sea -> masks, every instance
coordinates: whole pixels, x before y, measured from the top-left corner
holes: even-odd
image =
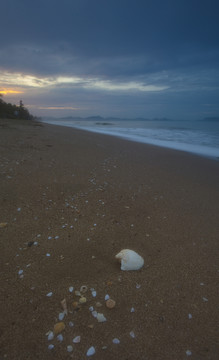
[[[128,119],[104,118],[97,116],[98,117],[82,118],[43,118],[41,121],[51,124],[71,127],[82,130],[114,136],[129,140],[177,150],[183,151],[199,155],[201,156],[213,158],[219,161],[219,118],[209,118],[202,120],[180,120],[158,119],[149,120],[145,119]]]

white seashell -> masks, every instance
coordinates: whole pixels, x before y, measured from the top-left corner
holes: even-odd
[[[48,341],[49,341],[53,340],[54,336],[54,334],[51,330],[48,335]]]
[[[120,342],[120,340],[118,338],[114,338],[112,342],[115,344],[119,344]]]
[[[76,336],[73,340],[73,343],[80,343],[81,339],[81,337],[80,336]]]
[[[45,296],[50,297],[54,294],[51,292],[50,292]]]
[[[86,285],[82,285],[80,289],[80,292],[83,293],[87,292],[88,289]]]
[[[49,350],[52,350],[54,347],[53,343],[52,345],[51,343],[48,347]]]
[[[65,314],[66,313],[63,312],[59,313],[59,317],[58,315],[59,321],[62,321],[64,318]]]
[[[126,249],[122,249],[115,257],[115,258],[121,260],[121,270],[127,271],[130,270],[139,270],[144,264],[144,259],[134,251],[132,250]]]
[[[105,322],[106,320],[106,319],[102,313],[98,313],[96,319],[97,317],[98,322]]]
[[[72,293],[74,289],[74,287],[72,286],[69,287],[69,292]]]
[[[97,318],[98,313],[96,313],[98,312],[94,310],[93,312],[92,310],[92,313],[93,317]]]
[[[110,297],[107,293],[107,295],[105,295],[105,299],[106,301],[110,299]]]
[[[70,344],[69,346],[68,344],[67,349],[68,352],[72,352],[73,350],[73,348]]]
[[[86,354],[87,356],[91,356],[95,354],[95,349],[93,346],[89,348]]]
[[[64,341],[62,340],[64,339],[62,334],[60,334],[57,336],[57,340],[60,342]]]
[[[97,294],[95,290],[92,291],[92,296],[95,297],[96,297]]]

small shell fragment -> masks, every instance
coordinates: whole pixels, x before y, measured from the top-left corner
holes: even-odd
[[[74,289],[74,287],[72,286],[69,287],[69,292],[72,293]]]
[[[119,344],[120,342],[120,340],[118,338],[114,338],[112,342],[115,344]]]
[[[54,294],[52,292],[48,292],[50,293],[46,293],[48,294],[45,296],[50,297]]]
[[[49,341],[53,340],[54,336],[54,334],[51,330],[48,335],[48,341]]]
[[[54,333],[57,334],[61,333],[65,328],[65,326],[64,322],[58,322],[60,323],[56,323],[54,326]]]
[[[132,331],[131,330],[130,335],[132,338],[135,338],[135,333]]]
[[[92,291],[92,296],[95,297],[96,297],[97,294],[95,290]]]
[[[49,350],[52,350],[54,347],[53,343],[52,345],[51,343],[48,347]]]
[[[97,313],[97,317],[96,317],[99,323],[100,322],[105,322],[106,320],[105,316],[101,313]]]
[[[92,347],[90,347],[87,351],[86,355],[89,356],[91,356],[95,354],[95,349],[92,345]]]
[[[81,337],[80,336],[76,336],[73,340],[73,343],[80,343],[81,339]]]
[[[67,349],[68,352],[72,352],[73,350],[73,348],[70,344],[69,346],[68,344]]]
[[[115,258],[120,260],[121,262],[121,270],[125,271],[134,270],[138,270],[143,267],[144,263],[144,259],[138,254],[134,251],[129,249],[122,249],[115,257]]]
[[[80,289],[80,292],[83,293],[87,292],[88,289],[86,285],[82,285]]]
[[[110,297],[107,293],[105,296],[105,299],[106,301],[110,299]]]
[[[72,304],[74,309],[77,309],[78,306],[78,302],[76,301],[75,300]]]
[[[64,314],[68,315],[67,314],[67,311],[68,313],[67,308],[67,304],[66,299],[63,299],[61,302],[62,308],[63,306]]]
[[[57,336],[57,340],[60,342],[64,341],[62,340],[64,339],[62,334],[60,334]]]
[[[80,291],[77,291],[76,289],[75,294],[77,296],[81,296],[81,295]]]
[[[65,316],[65,313],[63,312],[58,314],[60,315],[58,317],[61,322],[64,318]]]
[[[116,302],[112,299],[108,299],[106,302],[106,307],[110,309],[114,308],[116,304]]]
[[[82,297],[79,299],[79,303],[82,304],[86,303],[87,301],[86,297]]]

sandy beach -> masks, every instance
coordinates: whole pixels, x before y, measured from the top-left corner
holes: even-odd
[[[0,210],[1,280],[1,312],[0,359],[15,360],[85,359],[158,360],[204,359],[215,360],[219,358],[218,323],[218,280],[219,196],[219,162],[186,153],[118,139],[113,137],[29,121],[0,120]],[[123,248],[133,249],[144,258],[145,264],[141,270],[126,272],[121,270],[114,256]],[[64,322],[65,328],[51,340],[47,338],[57,322]],[[80,298],[75,291],[79,291],[82,285],[87,285],[86,300],[84,304],[76,304]],[[116,301],[114,309],[107,309],[105,302],[106,294]],[[92,306],[94,311],[105,314],[106,322],[99,323],[92,313]],[[68,312],[61,321],[63,310],[60,302],[66,298]],[[93,346],[96,353],[88,358],[87,351]],[[71,341],[77,336],[81,337],[78,343]]]

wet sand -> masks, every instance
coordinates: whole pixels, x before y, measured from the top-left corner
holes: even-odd
[[[123,360],[140,359],[198,359],[219,359],[218,328],[218,281],[219,187],[219,162],[177,151],[160,148],[84,131],[32,122],[0,121],[0,195],[1,301],[0,359],[20,360],[37,359],[87,359],[86,352],[93,345],[96,353],[89,358],[98,360],[119,359]],[[145,265],[140,271],[122,272],[114,256],[123,248],[133,249],[144,257]],[[46,334],[54,327],[62,310],[61,301],[66,298],[69,313],[64,318],[63,342],[59,342],[56,337],[49,342]],[[83,285],[87,286],[86,303],[74,308],[73,302],[80,300],[75,293]],[[106,317],[106,322],[98,323],[89,310],[91,306]],[[107,309],[104,300],[106,293],[117,302],[114,309]],[[81,335],[81,343],[74,344],[71,339]],[[72,353],[67,351],[68,344],[74,347]],[[120,344],[113,344],[113,338],[119,338]],[[94,298],[90,289],[94,289],[97,294]],[[70,294],[69,286],[74,286],[74,291]],[[55,345],[52,350],[47,349],[50,344]]]

